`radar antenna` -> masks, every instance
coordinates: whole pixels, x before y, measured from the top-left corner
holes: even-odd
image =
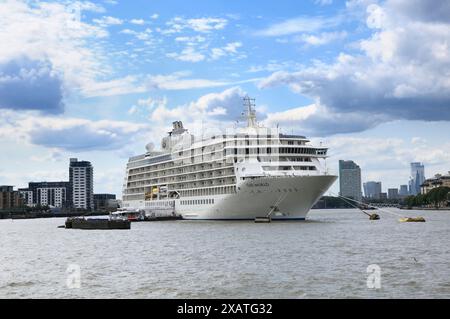
[[[244,102],[244,106],[246,109],[244,115],[246,116],[247,120],[247,127],[256,127],[257,125],[256,116],[255,105],[255,99],[251,98],[247,95],[243,98]]]

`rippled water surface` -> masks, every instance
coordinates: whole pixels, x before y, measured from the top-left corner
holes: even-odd
[[[398,223],[398,217],[381,212],[381,221],[370,221],[360,212],[353,210],[312,210],[305,222],[274,222],[270,224],[256,224],[252,222],[235,222],[179,221],[134,223],[131,230],[91,231],[58,229],[65,219],[24,220],[20,221],[0,220],[0,298],[391,298],[450,298],[450,212],[435,212],[394,211],[407,216],[423,215],[427,223]],[[81,288],[72,290],[67,287],[67,266],[75,263],[81,268]],[[367,289],[367,266],[375,264],[381,268],[381,289]]]

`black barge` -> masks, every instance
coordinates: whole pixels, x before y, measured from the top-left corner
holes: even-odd
[[[68,218],[65,223],[65,228],[68,229],[99,230],[128,229],[132,228],[129,220],[120,220],[102,219],[98,219],[72,218]]]

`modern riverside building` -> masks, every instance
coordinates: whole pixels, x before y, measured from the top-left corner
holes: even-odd
[[[414,162],[410,164],[411,166],[411,178],[409,184],[409,193],[412,195],[416,195],[420,193],[421,191],[421,185],[425,182],[424,166],[422,163],[418,162]]]
[[[388,189],[388,198],[391,199],[398,199],[399,197],[399,192],[397,188],[392,188]]]
[[[70,182],[30,182],[28,188],[18,189],[27,206],[49,206],[59,208],[67,207],[71,205],[70,193],[71,193]]]
[[[360,202],[362,198],[361,187],[361,169],[356,163],[352,161],[348,161],[340,160],[339,163],[339,169],[340,191],[340,195],[343,196],[352,198]]]
[[[364,194],[366,198],[373,199],[381,199],[382,187],[382,186],[381,182],[370,181],[365,183],[364,184]]]
[[[436,174],[434,177],[426,180],[424,182],[421,186],[421,194],[426,194],[431,190],[434,188],[441,187],[450,187],[450,170],[447,175]]]
[[[71,197],[72,203],[74,208],[79,209],[90,210],[94,209],[94,203],[93,180],[93,167],[90,162],[86,161],[80,161],[76,158],[71,158],[70,161],[69,173],[71,192]]]
[[[404,197],[408,196],[409,194],[408,189],[408,185],[400,185],[399,196]]]
[[[14,191],[13,186],[0,186],[0,210],[3,210],[17,208],[21,207],[24,204],[22,199],[18,191]]]
[[[24,202],[24,205],[31,207],[35,206],[34,201],[33,191],[28,188],[22,188],[18,190]]]

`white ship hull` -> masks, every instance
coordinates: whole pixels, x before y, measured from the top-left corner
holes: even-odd
[[[317,175],[313,176],[271,177],[265,177],[254,179],[248,179],[240,183],[235,194],[207,196],[188,197],[175,200],[174,214],[181,215],[184,219],[201,220],[252,220],[258,217],[270,216],[273,220],[304,220],[307,214],[312,207],[336,180],[337,176],[327,175]],[[126,206],[151,211],[144,201],[129,201]]]

